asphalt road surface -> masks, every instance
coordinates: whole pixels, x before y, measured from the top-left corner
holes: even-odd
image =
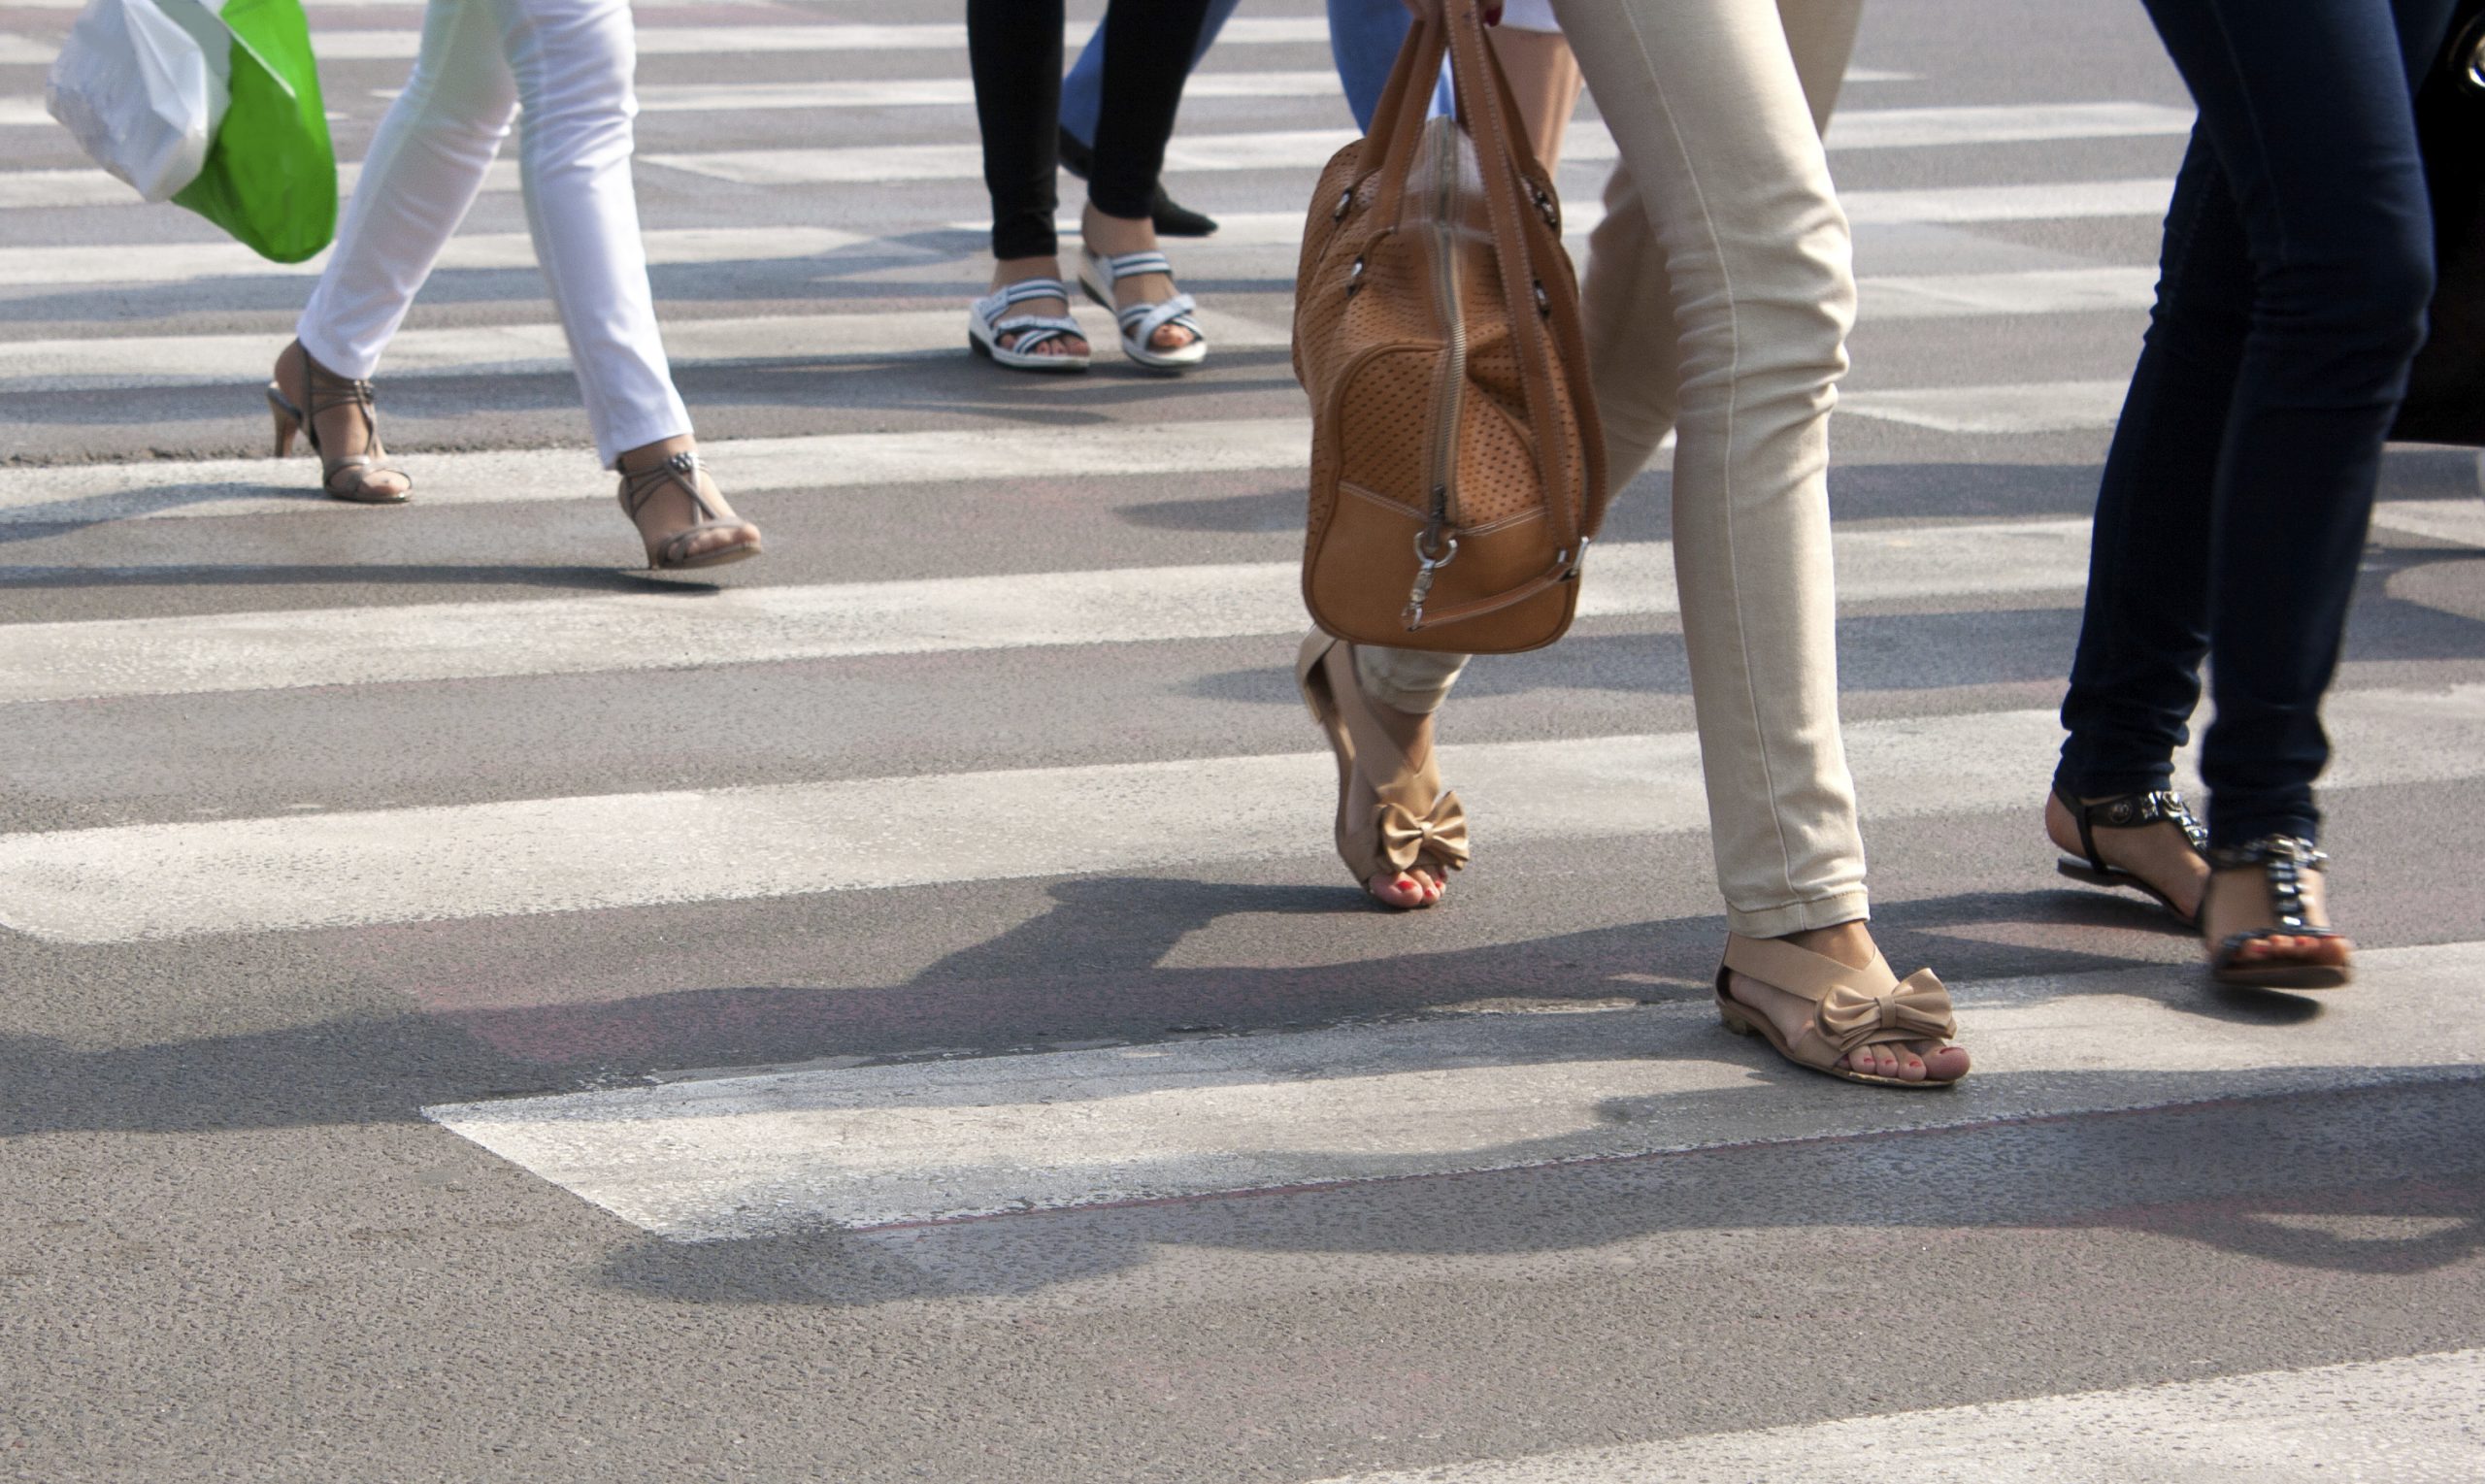
[[[958,8],[838,1],[642,8],[640,187],[670,346],[718,472],[770,551],[709,581],[648,579],[593,457],[506,165],[381,372],[387,439],[418,484],[403,511],[323,503],[309,462],[269,463],[257,387],[308,287],[176,210],[129,204],[41,113],[42,68],[73,10],[0,4],[0,1478],[40,1480],[1447,1481],[2485,1479],[2485,510],[2471,454],[2394,449],[2333,710],[2336,910],[2367,949],[2359,987],[2321,998],[2218,993],[2162,916],[2060,879],[2038,826],[2099,463],[2137,344],[2187,104],[2132,1],[1874,0],[1831,143],[1866,281],[1836,444],[1844,681],[1885,947],[1951,982],[1980,1070],[1955,1093],[1902,1097],[1802,1074],[1718,1029],[1704,998],[1719,943],[1658,469],[1622,497],[1577,632],[1554,651],[1478,665],[1445,721],[1445,767],[1474,811],[1479,859],[1437,912],[1369,911],[1327,846],[1328,763],[1290,688],[1305,409],[1284,351],[1295,236],[1313,169],[1347,126],[1310,0],[1247,5],[1185,104],[1170,185],[1225,230],[1171,248],[1217,344],[1204,373],[1160,380],[1100,349],[1085,379],[1013,377],[968,357],[961,320],[988,271]],[[357,160],[412,52],[411,4],[313,3],[342,158]],[[1593,213],[1609,143],[1583,118],[1562,176],[1574,225]]]

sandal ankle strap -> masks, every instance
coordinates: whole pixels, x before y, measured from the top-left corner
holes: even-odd
[[[677,485],[688,496],[704,521],[723,518],[701,490],[698,475],[704,464],[695,450],[683,450],[642,470],[620,469],[622,501],[627,514],[635,521],[646,502],[658,488],[667,483]]]
[[[2111,871],[2099,849],[2094,837],[2095,828],[2136,828],[2162,821],[2180,827],[2196,853],[2207,854],[2207,835],[2178,792],[2170,788],[2127,794],[2089,803],[2083,802],[2066,783],[2056,782],[2054,795],[2074,817],[2083,852],[2092,868],[2102,874]]]

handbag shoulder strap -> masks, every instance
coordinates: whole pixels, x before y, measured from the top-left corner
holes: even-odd
[[[1519,123],[1516,103],[1484,31],[1478,0],[1431,0],[1426,13],[1443,27],[1460,115],[1474,144],[1530,422],[1540,432],[1535,441],[1552,535],[1561,550],[1574,552],[1602,503],[1604,473],[1602,439],[1590,397],[1574,395],[1574,408],[1582,434],[1575,472],[1569,440],[1551,435],[1559,414],[1554,403],[1552,344],[1556,326],[1562,333],[1562,358],[1575,372],[1584,373],[1587,364],[1579,329],[1575,284],[1559,262],[1538,265],[1528,224],[1534,203],[1531,177],[1543,173]],[[1565,498],[1576,473],[1584,498],[1577,510]],[[1530,313],[1542,294],[1544,312]]]

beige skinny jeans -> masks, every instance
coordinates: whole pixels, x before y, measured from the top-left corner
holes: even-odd
[[[1583,291],[1592,371],[1615,488],[1637,476],[1670,430],[1677,434],[1673,481],[1674,559],[1719,881],[1733,933],[1769,938],[1868,917],[1864,856],[1839,720],[1826,432],[1855,305],[1849,228],[1833,190],[1821,139],[1852,49],[1862,0],[1554,0],[1555,10],[1620,153],[1593,237]],[[1373,698],[1415,713],[1439,708],[1466,660],[1457,655],[1359,646],[1358,676]]]

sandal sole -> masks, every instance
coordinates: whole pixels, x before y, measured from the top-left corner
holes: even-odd
[[[2081,883],[2108,890],[2128,889],[2137,891],[2148,897],[2185,928],[2198,928],[2197,915],[2186,916],[2169,895],[2134,873],[2117,869],[2101,873],[2082,861],[2064,857],[2057,860],[2056,868],[2059,874]]]
[[[979,337],[971,332],[967,344],[976,354],[1003,368],[1039,374],[1073,374],[1086,372],[1091,364],[1088,357],[1066,355],[1039,355],[1021,356],[1009,349],[988,345]]]
[[[2346,987],[2353,983],[2352,966],[2300,965],[2274,965],[2259,969],[2212,968],[2211,976],[2215,982],[2241,987],[2292,991],[2323,990]]]

